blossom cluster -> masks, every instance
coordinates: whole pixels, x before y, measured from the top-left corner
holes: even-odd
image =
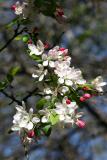
[[[18,1],[14,4],[11,6],[11,8],[17,16],[21,16],[25,19],[29,18],[31,19],[35,17],[34,14],[35,13],[37,12],[37,9],[39,13],[41,11],[39,10],[38,9],[35,5],[35,1],[34,0],[30,1],[32,0],[26,0],[22,3],[19,1]],[[57,6],[56,4],[56,9],[53,14],[54,14],[56,20],[60,23],[62,23],[66,21],[67,19],[66,15],[64,13],[63,9],[61,7],[57,7]],[[31,10],[35,12],[34,13],[32,12],[31,11]]]
[[[27,45],[29,56],[35,60],[35,65],[36,65],[34,73],[32,73],[32,76],[35,80],[37,82],[36,85],[41,96],[37,102],[35,112],[34,112],[32,107],[28,112],[23,101],[22,106],[18,105],[16,107],[17,111],[13,118],[13,125],[11,128],[12,131],[18,131],[20,135],[24,138],[24,142],[26,141],[30,142],[35,137],[40,137],[42,134],[49,135],[53,125],[55,125],[61,122],[62,125],[70,124],[70,126],[77,126],[81,128],[85,127],[85,123],[83,119],[82,120],[83,112],[78,111],[80,110],[79,104],[82,103],[96,95],[103,92],[103,87],[106,83],[101,76],[99,76],[89,83],[84,79],[82,73],[80,69],[76,68],[72,65],[72,61],[70,53],[69,54],[68,49],[57,46],[50,48],[40,40],[34,41],[34,35],[32,39],[32,33],[24,37],[23,40],[27,42]],[[31,11],[34,7],[33,0],[25,0],[22,4],[17,0],[16,4],[12,5],[12,10],[14,10],[14,13],[19,16],[22,15],[23,18],[26,19],[30,17]],[[54,12],[53,17],[60,22],[66,21],[66,17],[62,8],[56,5],[56,9],[52,11]]]
[[[83,113],[79,111],[79,102],[81,103],[89,99],[94,95],[104,91],[102,87],[107,84],[106,83],[101,76],[99,76],[89,83],[83,78],[82,73],[80,69],[76,69],[75,67],[71,65],[71,57],[68,51],[68,49],[57,46],[47,50],[41,40],[38,40],[36,45],[32,40],[28,41],[28,50],[29,56],[34,58],[36,61],[36,66],[35,71],[36,72],[32,73],[32,77],[35,78],[37,87],[38,87],[40,93],[42,93],[42,98],[37,102],[36,111],[34,115],[32,107],[27,113],[26,108],[24,103],[23,101],[22,106],[16,106],[17,111],[14,117],[13,122],[12,130],[15,131],[19,131],[20,135],[23,131],[26,135],[27,140],[31,140],[37,132],[39,130],[46,133],[47,131],[47,127],[46,129],[47,125],[49,130],[52,126],[60,122],[64,125],[69,124],[71,124],[71,126],[75,126],[76,125],[82,128],[85,126],[85,122],[82,119]],[[78,91],[82,89],[82,95],[79,95]],[[37,109],[39,106],[41,108]]]

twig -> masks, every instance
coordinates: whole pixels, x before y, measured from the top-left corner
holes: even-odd
[[[1,91],[1,93],[2,93],[7,97],[13,101],[10,103],[10,104],[14,102],[15,102],[20,105],[22,104],[21,101],[17,100],[13,95],[10,95],[4,91]]]
[[[2,52],[14,39],[23,32],[25,28],[24,28],[20,31],[18,33],[19,26],[18,24],[17,30],[16,28],[14,35],[13,36],[13,37],[8,40],[4,46],[0,48],[0,52]]]

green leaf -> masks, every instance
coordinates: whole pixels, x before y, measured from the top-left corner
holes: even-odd
[[[59,122],[59,117],[56,113],[52,113],[49,118],[52,125],[54,125]]]
[[[11,74],[7,74],[7,78],[8,82],[12,83],[11,82],[13,81],[13,76]]]
[[[33,54],[34,55],[30,55],[30,56],[32,59],[37,61],[38,62],[42,62],[41,57]]]
[[[41,136],[41,132],[40,129],[35,128],[34,130],[35,134],[37,137]]]
[[[36,107],[38,109],[43,109],[44,106],[47,102],[48,101],[44,98],[41,99],[37,102]]]
[[[15,75],[20,71],[20,67],[18,66],[14,67],[12,67],[9,71],[6,78],[7,78],[7,80],[10,84],[12,82]]]
[[[14,67],[13,67],[9,70],[9,74],[13,76],[14,76],[20,71],[20,67],[18,66]]]
[[[16,24],[17,24],[19,18],[17,17],[15,18],[11,21],[11,22],[6,25],[6,28],[9,28],[15,25]]]
[[[47,125],[42,128],[42,129],[47,137],[48,136],[51,134],[51,129],[52,129],[50,124]]]
[[[6,81],[1,81],[0,84],[0,90],[1,90],[5,89],[8,84],[8,82]]]
[[[16,39],[14,40],[18,41],[22,39],[22,36],[20,35],[14,38]]]
[[[20,68],[21,67],[16,66],[18,67],[12,67],[9,71],[6,77],[3,81],[0,82],[0,90],[4,90],[9,84],[10,83],[12,82],[15,75],[19,72]]]

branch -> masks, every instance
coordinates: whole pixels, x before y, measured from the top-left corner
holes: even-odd
[[[35,93],[37,94],[35,95],[41,95],[39,96],[43,95],[38,93],[38,88],[36,88],[34,89],[25,96],[22,100],[23,101],[25,101],[29,98]]]
[[[38,92],[38,88],[37,87],[35,88],[31,91],[23,98],[20,100],[16,99],[16,97],[14,97],[11,93],[11,95],[4,91],[3,90],[1,91],[0,92],[6,96],[8,98],[12,100],[9,104],[9,105],[13,103],[14,102],[15,102],[20,105],[22,105],[22,101],[27,101],[28,97],[29,98],[34,94],[41,96],[43,95],[39,93]]]
[[[2,93],[7,97],[13,101],[9,104],[13,104],[11,103],[15,102],[20,105],[22,104],[21,101],[17,100],[13,95],[9,95],[7,92],[3,91],[0,92]]]
[[[21,31],[18,32],[19,28],[20,25],[18,25],[13,36],[13,37],[10,38],[3,47],[0,48],[0,52],[2,52],[13,40],[25,30],[25,26]]]

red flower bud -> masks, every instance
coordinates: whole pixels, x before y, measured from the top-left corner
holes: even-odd
[[[59,9],[57,12],[58,16],[63,16],[64,14],[64,13],[63,9]]]
[[[66,101],[66,104],[70,104],[71,102],[68,98]]]
[[[11,10],[15,11],[16,9],[16,5],[12,5],[11,8]]]
[[[86,124],[85,123],[83,120],[77,120],[76,125],[81,128],[84,128]]]
[[[28,138],[33,138],[35,136],[35,132],[32,130],[27,133]]]

